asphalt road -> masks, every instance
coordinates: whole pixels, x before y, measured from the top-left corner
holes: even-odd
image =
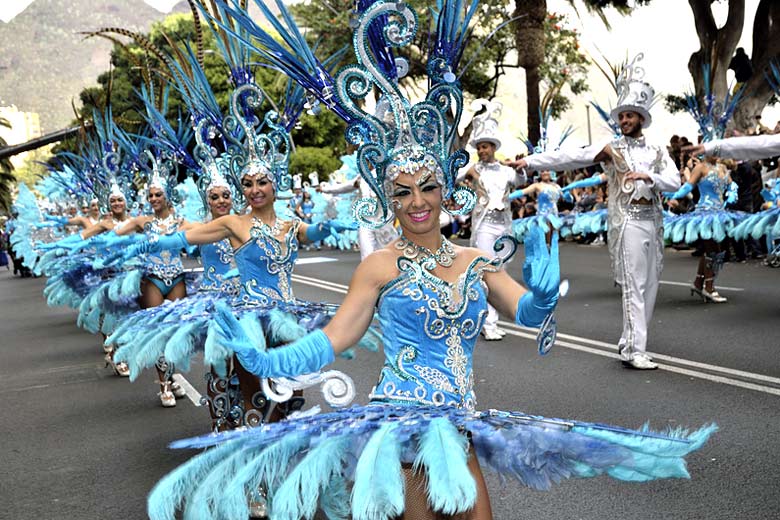
[[[667,249],[664,275],[648,346],[662,365],[661,371],[640,372],[624,369],[614,357],[621,326],[619,293],[612,285],[606,248],[565,244],[561,246],[562,271],[572,284],[569,296],[558,305],[559,342],[548,356],[538,356],[531,332],[514,326],[504,341],[479,344],[474,358],[478,406],[636,427],[647,421],[655,428],[701,425],[715,420],[721,429],[706,446],[688,459],[692,479],[628,485],[605,478],[566,481],[549,492],[536,492],[487,476],[495,519],[780,519],[780,477],[776,476],[780,453],[780,364],[778,332],[780,313],[780,271],[756,263],[727,265],[719,280],[730,302],[722,305],[704,304],[692,298],[683,284],[692,278],[696,260],[688,253]],[[131,384],[103,367],[99,339],[76,328],[73,310],[47,308],[42,296],[43,280],[18,279],[0,270],[0,436],[0,519],[60,519],[145,518],[145,495],[160,477],[192,454],[167,449],[168,442],[208,430],[208,412],[183,398],[175,409],[160,408],[151,371]],[[317,257],[338,260],[297,265],[295,291],[300,298],[338,302],[360,257],[355,253],[325,251],[302,254],[302,258]],[[374,382],[382,362],[378,354],[360,352],[355,360],[336,362],[354,378],[361,403]],[[196,363],[186,377],[198,391],[204,392],[203,369]],[[519,259],[508,268],[515,277],[521,276]],[[314,394],[308,401],[314,405],[321,400]]]

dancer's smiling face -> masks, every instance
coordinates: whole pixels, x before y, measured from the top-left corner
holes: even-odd
[[[100,216],[100,211],[99,202],[97,201],[93,201],[90,203],[89,210],[89,214],[92,218],[96,218]]]
[[[211,211],[212,217],[217,218],[229,214],[232,207],[232,198],[230,190],[224,187],[217,187],[209,190],[207,199],[210,211]]]
[[[109,198],[109,206],[112,213],[115,217],[121,216],[125,213],[126,209],[126,202],[123,196],[115,195]]]
[[[442,201],[442,189],[433,173],[426,168],[422,168],[413,175],[403,173],[398,175],[393,184],[392,201],[394,205],[395,213],[403,230],[408,233],[423,234],[435,229],[439,230],[439,219]]]
[[[273,183],[267,175],[255,175],[257,176],[244,175],[241,180],[244,195],[249,205],[253,209],[258,209],[266,207],[273,204],[275,200],[275,195]]]
[[[147,197],[150,204],[152,208],[155,212],[164,209],[167,205],[167,199],[165,193],[162,189],[155,187],[149,188]]]

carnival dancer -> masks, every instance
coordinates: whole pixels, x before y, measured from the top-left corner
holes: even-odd
[[[562,189],[556,182],[552,171],[542,171],[539,175],[539,181],[534,183],[527,187],[513,192],[508,196],[508,200],[522,199],[530,195],[535,197],[537,204],[537,213],[533,216],[516,219],[513,223],[512,231],[517,239],[521,240],[532,226],[539,226],[546,234],[549,242],[554,231],[560,229],[562,225],[562,220],[559,215],[557,204],[562,195]]]
[[[676,193],[665,193],[670,199],[678,199],[688,196],[697,186],[701,195],[694,211],[666,218],[664,224],[665,229],[664,237],[674,243],[683,242],[693,244],[701,240],[704,253],[700,259],[695,280],[691,287],[691,294],[698,294],[705,302],[722,303],[728,301],[715,290],[714,281],[723,265],[725,254],[722,243],[738,223],[746,217],[744,213],[728,210],[724,207],[737,201],[737,185],[731,180],[729,172],[723,164],[713,157],[708,156],[695,167],[688,181]]]
[[[780,178],[768,180],[767,186],[761,190],[761,195],[765,202],[762,206],[763,210],[748,216],[735,228],[731,234],[736,240],[742,240],[751,237],[757,240],[764,236],[768,252],[765,264],[774,267],[780,266],[780,246],[775,245],[775,241],[780,235]]]
[[[474,117],[474,124],[469,144],[477,150],[478,161],[463,168],[458,179],[468,179],[472,184],[478,196],[476,205],[472,214],[472,232],[470,245],[487,252],[493,251],[493,246],[499,237],[510,233],[512,221],[509,201],[507,197],[509,193],[526,182],[525,175],[501,163],[496,159],[495,154],[501,145],[498,133],[498,119],[501,115],[502,103],[495,101],[478,100],[472,103],[472,109],[485,108],[484,112]],[[506,332],[498,326],[498,314],[494,307],[490,306],[482,334],[487,341],[501,340]]]
[[[360,131],[347,134],[360,141],[359,157],[369,150],[377,151],[373,164],[359,161],[360,173],[375,189],[374,213],[356,212],[363,225],[398,218],[403,236],[365,259],[357,268],[342,306],[330,324],[285,347],[259,352],[229,308],[219,314],[223,342],[235,349],[243,364],[261,377],[291,377],[320,370],[367,329],[377,308],[384,333],[386,361],[368,404],[266,425],[261,428],[176,442],[175,447],[211,447],[165,477],[150,494],[148,512],[152,520],[173,519],[183,501],[185,517],[247,518],[247,499],[262,489],[268,499],[270,518],[312,518],[320,507],[328,518],[379,519],[430,519],[446,515],[477,520],[493,518],[481,464],[531,487],[544,490],[565,477],[607,474],[619,479],[638,481],[687,476],[683,457],[703,444],[715,427],[708,427],[686,436],[639,431],[535,417],[513,412],[476,412],[472,353],[490,302],[524,326],[540,326],[555,308],[559,291],[557,239],[547,249],[541,229],[535,228],[527,236],[524,275],[527,291],[500,268],[508,256],[452,244],[440,235],[438,216],[445,201],[454,197],[456,205],[469,212],[475,195],[455,186],[458,167],[465,162],[465,151],[449,152],[459,119],[450,120],[450,108],[457,113],[463,95],[454,81],[460,49],[436,44],[430,86],[426,100],[413,106],[385,77],[363,37],[372,23],[396,23],[396,31],[375,31],[383,38],[393,38],[394,47],[415,41],[415,15],[406,4],[373,2],[359,17],[354,39],[360,67],[348,67],[338,76],[335,103],[356,110],[359,98],[377,87],[391,100],[397,126],[367,116]],[[462,42],[474,6],[444,2],[440,9],[436,39],[452,36]],[[509,236],[498,244],[515,249]]]
[[[87,211],[82,216],[69,217],[56,215],[44,214],[43,216],[45,220],[63,226],[70,226],[79,227],[83,229],[87,229],[97,224],[101,220],[100,203],[97,198],[91,198]]]
[[[150,240],[133,247],[125,256],[132,257],[140,253],[160,255],[195,245],[209,244],[229,240],[240,277],[240,292],[236,298],[235,308],[261,308],[266,314],[275,308],[281,309],[307,306],[294,298],[291,276],[300,243],[314,243],[345,229],[354,229],[355,224],[332,221],[306,224],[295,218],[284,220],[277,215],[274,206],[277,191],[288,191],[292,183],[288,170],[288,157],[292,148],[290,136],[286,128],[277,123],[277,115],[274,111],[267,112],[262,123],[266,131],[262,134],[256,126],[260,120],[253,115],[249,117],[239,112],[239,99],[252,99],[259,104],[264,96],[257,85],[249,83],[236,89],[231,98],[231,109],[235,119],[241,127],[246,140],[244,147],[245,158],[242,169],[236,175],[243,189],[243,196],[250,210],[243,214],[226,215],[206,223],[164,236],[150,236]],[[255,385],[241,385],[244,401],[243,424],[255,426],[268,419],[270,408],[259,387],[259,382],[254,378]],[[198,322],[188,323],[175,339],[180,340],[188,333],[199,334],[204,322],[208,328],[211,316],[207,313],[198,313]],[[296,399],[277,408],[275,419],[303,404],[302,399]],[[158,330],[161,342],[167,353],[169,346],[175,349],[175,342],[171,336],[176,330],[166,334]],[[280,333],[269,347],[292,339]],[[178,329],[183,323],[177,320],[172,324]],[[292,328],[297,333],[302,330],[296,323]],[[132,371],[134,365],[133,359],[129,359]],[[148,354],[143,354],[142,359],[148,359]],[[127,335],[126,329],[119,332]]]
[[[623,136],[609,143],[571,150],[564,150],[531,155],[513,164],[539,171],[549,169],[570,170],[601,162],[604,173],[566,185],[564,191],[608,182],[608,206],[609,218],[608,241],[614,276],[622,291],[623,329],[618,346],[621,361],[627,366],[644,370],[658,368],[646,351],[648,328],[651,319],[663,263],[663,223],[660,192],[676,190],[680,187],[679,173],[664,147],[647,143],[642,133],[652,122],[650,111],[654,98],[654,89],[642,79],[644,72],[636,63],[643,58],[640,54],[624,68],[618,81],[618,103],[611,113],[613,119],[619,123]]]

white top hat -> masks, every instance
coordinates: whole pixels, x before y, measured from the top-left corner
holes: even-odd
[[[498,123],[497,118],[500,117],[503,106],[499,101],[490,101],[483,99],[478,99],[471,103],[472,110],[478,110],[485,107],[485,112],[474,116],[473,121],[473,128],[469,144],[470,146],[475,147],[482,142],[489,142],[495,145],[496,149],[500,148],[501,142],[498,136]]]
[[[652,124],[652,118],[649,112],[656,100],[654,90],[647,82],[643,81],[645,70],[635,64],[643,59],[643,54],[639,53],[632,61],[623,68],[617,80],[618,97],[617,106],[611,110],[610,117],[618,123],[620,113],[628,111],[640,114],[644,119],[642,127],[647,128]]]

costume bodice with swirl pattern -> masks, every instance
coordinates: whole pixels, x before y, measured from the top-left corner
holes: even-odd
[[[562,191],[558,185],[553,183],[542,183],[539,189],[537,199],[537,212],[539,215],[558,214],[557,205],[559,199],[560,199]]]
[[[239,293],[239,280],[234,277],[225,278],[226,273],[233,268],[234,251],[227,238],[215,243],[202,245],[199,248],[204,269],[204,273],[199,288],[202,291],[216,291],[223,292],[227,294],[236,295]]]
[[[413,261],[402,256],[398,260],[399,275],[382,289],[377,305],[379,321],[382,327],[385,361],[379,380],[369,396],[372,401],[402,404],[445,405],[474,410],[476,402],[473,386],[472,356],[473,350],[487,313],[486,287],[482,279],[484,271],[496,271],[502,263],[500,259],[476,258],[453,285],[438,278]]]
[[[720,176],[718,168],[711,168],[708,173],[699,180],[698,185],[700,196],[696,209],[704,210],[723,209],[725,205],[724,195],[730,186],[730,177],[727,175]]]
[[[294,265],[298,255],[299,243],[297,237],[301,221],[294,218],[285,235],[279,240],[263,230],[262,225],[254,225],[250,230],[250,239],[235,250],[234,256],[240,277],[241,289],[239,297],[243,303],[268,304],[275,300],[289,302],[294,300],[291,283],[291,277]]]
[[[169,251],[165,250],[158,253],[148,253],[145,258],[145,274],[167,282],[171,281],[183,273],[183,266],[179,251]],[[182,222],[172,214],[163,219],[156,217],[144,225],[144,232],[150,238],[156,235],[168,235],[176,232]]]

